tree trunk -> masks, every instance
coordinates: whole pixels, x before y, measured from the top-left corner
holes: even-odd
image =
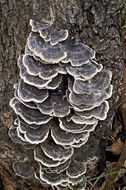
[[[8,135],[8,129],[12,124],[15,116],[9,105],[9,101],[13,96],[13,86],[18,80],[18,76],[19,72],[17,68],[17,59],[20,54],[23,53],[27,38],[30,32],[29,21],[31,18],[39,22],[43,21],[50,22],[54,21],[56,27],[63,29],[68,29],[71,37],[73,36],[92,48],[92,49],[96,51],[96,56],[98,63],[100,63],[107,69],[111,70],[113,74],[112,84],[114,88],[112,97],[109,101],[110,105],[110,110],[106,120],[100,123],[95,131],[91,135],[89,141],[84,146],[79,149],[78,154],[81,154],[84,161],[89,157],[91,158],[96,157],[97,162],[105,153],[105,145],[100,146],[103,141],[101,137],[110,135],[113,116],[116,111],[117,103],[121,94],[123,65],[124,60],[123,55],[123,46],[124,42],[123,33],[121,26],[121,10],[125,0],[117,0],[119,1],[111,0],[110,1],[104,0],[61,0],[22,0],[18,1],[12,0],[0,0],[0,52],[0,101],[1,105],[0,109],[1,113],[0,128],[0,171],[1,179],[4,183],[4,190],[13,189],[29,189],[33,190],[42,188],[39,183],[34,180],[23,180],[20,178],[15,176],[11,166],[14,161],[18,160],[26,155],[28,152],[18,145],[12,142]],[[98,173],[96,162],[93,162],[93,172],[89,170],[87,175],[91,176]]]

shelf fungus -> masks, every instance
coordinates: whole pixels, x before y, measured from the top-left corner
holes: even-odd
[[[58,63],[65,58],[66,58],[67,54],[66,52],[61,49],[61,45],[59,44],[53,45],[53,47],[50,43],[46,43],[41,37],[38,33],[31,33],[29,37],[28,38],[28,47],[30,50],[31,51],[38,57],[42,60],[44,60],[46,62],[54,64],[54,63]]]
[[[51,45],[55,45],[67,39],[68,37],[68,30],[62,30],[56,29],[52,27],[48,24],[35,22],[35,21],[31,19],[30,22],[31,28],[32,26],[32,31],[34,32],[38,32],[43,39],[47,42],[50,42]]]
[[[44,101],[41,103],[37,103],[37,106],[40,111],[44,114],[44,113],[49,115],[52,116],[59,117],[63,117],[67,116],[70,112],[70,107],[66,97],[65,98],[65,94],[63,93],[59,93],[56,91],[54,91],[54,93],[53,91],[51,95],[51,91],[49,97]]]
[[[84,64],[88,63],[90,59],[94,59],[95,57],[95,53],[91,48],[86,45],[82,43],[77,42],[75,40],[71,41],[65,42],[67,43],[63,45],[61,49],[62,49],[62,51],[66,52],[66,56],[64,60],[62,60],[63,63],[67,63],[70,62],[72,66],[82,66]]]
[[[83,183],[83,187],[77,185],[86,178],[87,164],[91,158],[86,157],[85,161],[81,161],[80,157],[77,153],[78,150],[87,143],[91,132],[95,130],[100,120],[106,120],[109,109],[109,103],[108,99],[112,96],[113,87],[111,83],[112,77],[112,72],[96,62],[95,55],[95,51],[86,45],[70,37],[67,29],[63,29],[55,28],[53,24],[40,23],[30,19],[30,23],[32,30],[27,40],[24,54],[20,56],[17,62],[20,72],[19,71],[20,78],[17,84],[14,85],[14,97],[10,100],[10,105],[18,116],[13,125],[9,130],[9,136],[14,143],[17,143],[24,148],[33,152],[32,164],[33,163],[37,164],[37,167],[30,168],[28,161],[20,161],[13,163],[13,168],[16,174],[22,177],[27,178],[34,177],[42,183],[51,185],[54,190],[62,190],[67,187],[74,190],[85,189],[87,183]]]
[[[58,73],[65,74],[66,74],[66,73],[60,65],[55,64],[51,65],[53,64],[42,64],[39,60],[35,60],[32,56],[28,55],[24,55],[23,58],[23,63],[27,70],[28,74],[34,76],[38,76],[44,80],[48,80],[52,79],[58,75]]]
[[[14,170],[15,173],[19,176],[25,178],[29,178],[33,176],[33,166],[32,168],[30,163],[26,158],[26,160],[14,162],[12,166]]]
[[[87,63],[82,65],[83,66],[72,66],[69,62],[66,66],[66,69],[68,73],[76,79],[82,80],[84,81],[89,80],[94,77],[97,73],[101,71],[103,67],[101,64],[97,64],[94,60],[88,60],[88,62]]]

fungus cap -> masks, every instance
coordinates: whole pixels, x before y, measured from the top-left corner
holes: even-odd
[[[101,71],[103,67],[102,65],[97,63],[93,60],[88,60],[88,62],[87,63],[82,65],[83,66],[72,66],[70,63],[66,64],[66,68],[68,73],[76,79],[86,81],[84,80],[89,80],[94,77],[97,73]]]
[[[46,156],[47,156],[55,161],[58,161],[67,160],[72,156],[74,151],[72,147],[66,148],[60,145],[58,145],[53,141],[49,142],[51,141],[47,142],[46,142],[41,145],[41,147]]]
[[[100,106],[103,101],[104,103],[104,101],[112,96],[112,92],[113,86],[111,85],[106,89],[105,90],[105,91],[96,92],[89,94],[76,94],[76,93],[72,91],[70,92],[66,92],[68,93],[67,95],[69,103],[71,104],[74,109],[74,110],[79,111],[89,110],[94,108]]]
[[[19,124],[18,127],[20,132],[24,134],[24,136],[25,140],[31,144],[39,144],[45,141],[45,139],[47,139],[49,132],[49,124],[47,123],[48,124],[39,125],[35,128],[36,125],[32,125],[35,127],[34,128],[27,124],[28,123],[22,122],[19,120]]]
[[[60,44],[57,44],[53,46],[51,44],[47,43],[43,40],[42,39],[39,35],[35,33],[31,33],[29,37],[28,38],[27,45],[28,43],[28,48],[38,57],[40,57],[40,59],[45,61],[46,62],[51,63],[53,64],[58,63],[65,58],[67,54],[65,53],[67,52],[62,51]]]
[[[12,165],[13,169],[16,174],[17,175],[24,178],[29,178],[33,176],[33,168],[32,168],[30,163],[26,160],[22,161],[18,161],[13,163]]]
[[[48,114],[51,116],[60,117],[64,117],[70,113],[70,108],[66,98],[64,94],[63,92],[63,94],[53,93],[51,95],[51,92],[49,96],[44,102],[40,103],[37,103],[37,106],[39,110],[43,113]]]
[[[39,125],[47,123],[52,119],[52,117],[41,113],[39,110],[33,109],[30,108],[25,106],[25,105],[20,102],[19,101],[17,98],[13,98],[10,102],[10,106],[14,109],[15,113],[21,117],[26,123],[31,124],[35,124]]]
[[[74,133],[76,134],[68,132],[67,132],[63,130],[57,126],[56,125],[52,127],[51,130],[51,135],[56,144],[63,146],[73,146],[75,144],[80,142],[81,141],[85,141],[86,138],[89,137],[89,132],[85,131],[87,132],[78,133]]]
[[[52,30],[49,35],[50,40],[50,44],[52,45],[56,45],[56,44],[65,40],[68,38],[68,30],[59,30],[55,29],[57,30]]]
[[[108,101],[104,101],[102,104],[97,107],[94,108],[90,110],[86,110],[82,112],[76,112],[76,114],[82,117],[89,119],[93,117],[98,119],[101,120],[105,120],[106,119],[109,108],[109,104]]]
[[[21,80],[22,78],[24,82],[28,84],[36,87],[40,89],[42,89],[52,81],[52,79],[48,80],[44,80],[37,76],[33,76],[28,74],[27,70],[23,64],[23,62],[22,57],[19,57],[18,62],[18,66],[20,70],[20,74]]]
[[[77,178],[81,176],[86,173],[86,171],[87,167],[85,163],[80,162],[74,159],[72,159],[69,167],[66,171],[66,174],[71,178]]]
[[[71,133],[81,133],[86,131],[90,132],[93,131],[98,123],[98,120],[94,119],[95,120],[91,123],[93,124],[77,124],[72,121],[69,121],[69,122],[64,118],[60,118],[59,121],[59,123],[60,121],[59,126],[61,129]]]
[[[97,92],[98,93],[105,90],[105,89],[109,87],[111,81],[112,75],[111,71],[106,70],[102,70],[102,71],[98,73],[91,79],[87,81],[77,80],[79,79],[75,80],[74,79],[73,90],[76,94],[85,94],[83,93],[89,94]]]
[[[57,76],[58,74],[58,73],[62,72],[62,69],[60,65],[56,64],[45,64],[39,61],[40,60],[34,60],[36,59],[32,56],[28,55],[24,55],[23,58],[23,63],[26,68],[29,75],[38,76],[44,80],[48,80],[53,78]]]
[[[79,43],[74,40],[73,41],[69,41],[62,45],[62,50],[67,53],[67,57],[66,58],[62,60],[62,62],[67,63],[70,61],[72,66],[81,66],[89,61],[89,59],[94,59],[95,57],[95,52],[88,46],[82,43]]]
[[[32,86],[26,83],[22,80],[20,80],[18,84],[18,88],[17,93],[19,98],[20,98],[25,102],[31,102],[40,103],[46,100],[48,97],[49,96],[48,91],[47,89],[39,89],[34,86]]]
[[[66,161],[67,160],[60,162],[62,161],[56,161],[55,159],[55,161],[47,156],[45,154],[40,146],[37,146],[34,150],[34,159],[39,162],[43,165],[47,167],[54,167],[58,166],[62,163]]]

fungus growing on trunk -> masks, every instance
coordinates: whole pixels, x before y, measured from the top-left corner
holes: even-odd
[[[34,162],[38,164],[37,168],[32,167],[32,171],[36,179],[43,183],[51,185],[55,189],[62,189],[68,186],[72,189],[76,190],[74,185],[85,179],[87,167],[87,163],[89,163],[92,158],[86,158],[85,161],[81,161],[80,157],[77,153],[78,150],[87,143],[91,132],[95,130],[100,120],[106,119],[109,108],[109,104],[108,100],[112,95],[113,86],[111,84],[112,72],[103,68],[102,64],[98,64],[95,59],[95,51],[86,45],[74,39],[69,38],[68,31],[67,29],[54,28],[53,23],[51,25],[30,20],[30,24],[32,28],[32,33],[29,35],[25,49],[25,54],[20,56],[18,60],[18,65],[20,72],[20,78],[18,84],[14,85],[14,98],[11,98],[10,105],[14,110],[17,116],[13,126],[9,130],[9,135],[13,142],[17,143],[26,149],[32,149]],[[13,163],[13,168],[16,174],[25,178],[31,177],[31,171],[28,164],[21,161]]]

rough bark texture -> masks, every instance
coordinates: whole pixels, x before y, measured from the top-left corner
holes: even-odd
[[[124,40],[122,36],[121,19],[121,10],[125,0],[87,0],[83,1],[75,0],[69,1],[71,0],[22,0],[18,1],[12,0],[0,0],[0,105],[1,116],[0,123],[0,174],[2,179],[5,175],[9,179],[5,181],[5,189],[11,188],[12,185],[10,181],[11,179],[13,183],[16,179],[18,179],[13,188],[13,190],[17,188],[23,189],[24,184],[29,189],[39,188],[36,182],[26,181],[22,181],[22,179],[16,177],[11,167],[12,162],[16,160],[28,153],[21,147],[11,142],[7,134],[8,128],[12,125],[14,117],[13,112],[9,106],[9,102],[13,95],[13,86],[18,80],[18,71],[16,63],[19,55],[23,52],[30,29],[29,24],[29,19],[32,18],[38,21],[45,21],[52,22],[54,19],[56,27],[69,29],[71,38],[73,36],[79,39],[84,43],[90,46],[94,50],[96,51],[96,57],[99,63],[103,64],[105,68],[109,68],[113,73],[113,84],[114,86],[113,95],[110,101],[111,108],[107,118],[102,124],[101,122],[102,127],[98,126],[95,132],[91,136],[87,144],[82,147],[77,153],[82,155],[82,160],[85,160],[86,158],[96,156],[100,159],[101,151],[103,155],[105,151],[100,145],[102,141],[102,137],[109,134],[111,130],[110,126],[112,123],[112,119],[115,112],[118,100],[121,93],[121,87],[123,64],[123,44]],[[94,168],[96,174],[97,173],[96,168]]]

